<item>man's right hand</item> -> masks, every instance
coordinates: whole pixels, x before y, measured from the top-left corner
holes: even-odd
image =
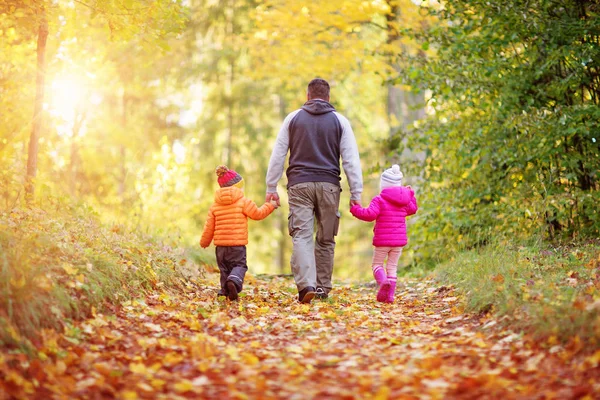
[[[265,202],[269,202],[272,200],[276,202],[278,208],[280,205],[280,200],[279,196],[277,192],[273,192],[275,193],[267,193],[266,195]]]

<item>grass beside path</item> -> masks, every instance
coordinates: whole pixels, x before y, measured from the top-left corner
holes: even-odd
[[[174,248],[147,236],[126,232],[119,226],[104,226],[100,224],[92,211],[83,207],[75,207],[57,204],[55,209],[15,209],[0,213],[0,347],[20,347],[25,350],[35,347],[31,344],[45,328],[62,329],[68,327],[76,319],[85,317],[96,311],[100,312],[105,307],[145,295],[149,291],[157,289],[185,291],[191,284],[191,278],[198,274],[198,268],[183,249]]]
[[[471,312],[485,313],[490,312],[512,326],[531,332],[553,345],[559,342],[575,341],[581,346],[600,348],[600,241],[591,241],[569,246],[492,246],[459,254],[452,260],[438,267],[437,276],[441,282],[453,285],[465,295],[466,309]]]

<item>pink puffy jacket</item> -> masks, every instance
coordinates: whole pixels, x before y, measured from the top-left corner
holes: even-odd
[[[405,187],[392,187],[382,190],[380,194],[373,198],[368,208],[363,208],[357,205],[352,206],[350,210],[353,215],[357,218],[364,221],[375,221],[373,244],[375,246],[392,247],[405,246],[407,242],[406,216],[412,215],[416,213],[418,209],[417,202],[413,190]]]

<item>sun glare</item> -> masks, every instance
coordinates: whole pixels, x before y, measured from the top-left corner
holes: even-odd
[[[81,114],[85,109],[87,101],[86,86],[81,79],[74,77],[59,77],[52,82],[51,89],[51,96],[50,113],[58,119],[57,130],[60,136],[66,135],[69,136],[73,135],[73,127],[77,119],[81,118]],[[84,134],[83,129],[78,133]]]

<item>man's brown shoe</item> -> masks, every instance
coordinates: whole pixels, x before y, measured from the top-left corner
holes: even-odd
[[[298,297],[300,302],[308,305],[315,296],[315,288],[310,286],[308,286],[300,291]]]

